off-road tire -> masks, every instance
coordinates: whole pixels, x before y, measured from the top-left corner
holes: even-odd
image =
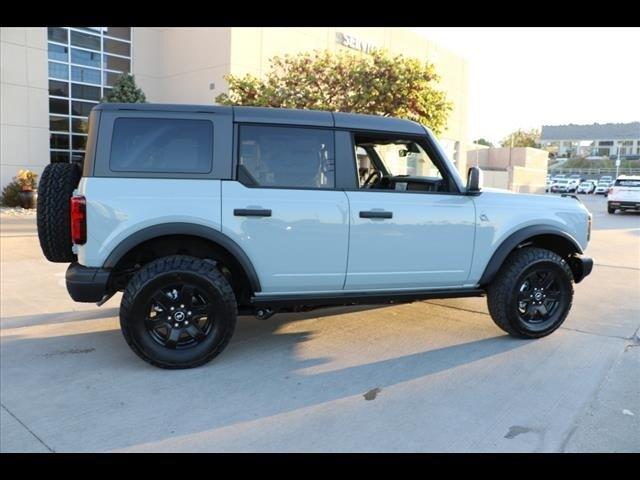
[[[79,166],[69,163],[51,163],[45,167],[38,185],[37,216],[37,227],[40,246],[45,257],[52,262],[67,263],[76,261],[76,256],[72,251],[70,208],[70,198],[81,177],[81,172]]]
[[[237,316],[237,304],[232,287],[213,262],[184,255],[174,255],[158,259],[142,267],[133,277],[125,288],[120,307],[120,324],[123,335],[130,348],[142,359],[155,366],[167,369],[183,369],[192,368],[205,364],[222,352],[229,342],[234,332]],[[180,283],[182,281],[195,283],[206,294],[215,310],[213,321],[213,331],[199,344],[183,350],[171,349],[156,343],[145,326],[145,306],[149,300],[148,296],[164,284]]]
[[[507,257],[487,291],[487,301],[490,314],[497,326],[510,335],[521,338],[539,338],[548,335],[557,329],[564,321],[570,310],[573,297],[573,276],[570,266],[561,256],[549,250],[535,247],[524,247],[514,251]],[[550,269],[556,273],[561,284],[562,299],[554,318],[549,318],[549,325],[543,325],[543,329],[533,328],[520,318],[517,309],[518,302],[517,298],[518,288],[527,272],[541,266]]]

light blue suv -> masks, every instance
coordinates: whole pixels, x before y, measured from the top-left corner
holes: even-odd
[[[71,263],[66,274],[67,289],[74,301],[103,303],[117,291],[124,291],[119,316],[124,337],[133,350],[146,361],[163,368],[188,368],[204,364],[222,351],[231,338],[238,314],[252,314],[265,319],[274,313],[336,305],[400,303],[422,299],[487,295],[490,314],[498,326],[513,336],[532,338],[548,335],[561,325],[571,308],[574,286],[592,270],[592,260],[582,255],[590,237],[591,215],[577,198],[515,194],[481,187],[481,170],[471,167],[466,186],[430,131],[419,123],[393,118],[330,112],[240,107],[135,104],[105,104],[92,109],[86,155],[82,164],[51,164],[45,169],[39,186],[38,229],[43,252],[50,261]]]

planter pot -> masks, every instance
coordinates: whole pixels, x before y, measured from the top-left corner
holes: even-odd
[[[19,194],[21,201],[21,206],[26,209],[31,209],[36,208],[37,198],[37,193],[34,189],[29,191],[21,191]]]

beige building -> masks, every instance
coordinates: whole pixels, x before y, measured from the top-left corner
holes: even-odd
[[[67,161],[82,154],[86,140],[86,119],[88,112],[108,90],[121,72],[132,72],[150,102],[169,103],[212,104],[216,96],[228,89],[224,77],[228,73],[262,75],[269,67],[269,60],[272,56],[314,50],[350,50],[365,55],[373,48],[384,48],[395,54],[402,54],[434,63],[441,78],[440,85],[453,105],[446,130],[440,138],[443,146],[462,172],[466,170],[468,70],[465,60],[412,31],[401,28],[240,28],[84,27],[51,27],[47,28],[1,28],[1,133],[1,185],[5,185],[20,168],[30,168],[40,172],[49,161]]]
[[[546,185],[548,156],[548,152],[540,149],[525,147],[507,148],[509,147],[491,148],[479,145],[474,145],[467,150],[467,166],[479,166],[483,171],[483,186],[488,187],[499,188],[521,193],[527,193],[544,194]]]

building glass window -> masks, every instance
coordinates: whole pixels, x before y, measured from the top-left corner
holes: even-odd
[[[57,79],[64,79],[64,80],[68,79],[68,68],[67,64],[57,63],[53,62],[49,62],[49,77]]]
[[[131,44],[111,39],[105,38],[104,42],[105,52],[129,57],[130,55],[130,45]]]
[[[130,60],[124,58],[105,55],[104,58],[104,64],[106,69],[110,70],[114,70],[122,72],[128,72],[130,69]]]
[[[68,132],[69,128],[69,118],[64,116],[50,116],[50,132]]]
[[[61,151],[51,150],[50,155],[50,161],[53,163],[64,162],[68,163],[70,160],[70,153],[67,151]]]
[[[67,29],[63,28],[55,27],[48,27],[48,40],[66,44],[68,41],[68,33]]]
[[[73,81],[100,85],[100,71],[95,69],[81,67],[71,66],[71,80]]]
[[[50,134],[50,147],[53,149],[69,149],[69,134]]]
[[[49,109],[51,114],[69,115],[69,104],[68,100],[64,99],[60,99],[49,97]]]
[[[100,54],[96,52],[92,52],[84,50],[76,49],[71,49],[71,63],[77,64],[100,68],[101,67]]]
[[[87,117],[91,111],[91,109],[97,105],[97,103],[92,103],[76,101],[72,101],[71,113],[75,116],[80,116]]]
[[[71,45],[85,48],[97,51],[101,51],[101,39],[99,35],[94,35],[71,31]]]
[[[50,130],[55,137],[51,137],[51,149],[50,158],[52,162],[68,162],[72,158],[82,158],[84,154],[88,122],[87,117],[92,109],[109,91],[121,73],[131,73],[131,27],[48,27],[48,34]],[[60,131],[68,134],[59,136]],[[75,135],[69,136],[70,131]]]
[[[84,150],[86,146],[87,138],[87,136],[81,135],[73,135],[72,138],[72,148],[75,150]]]
[[[99,101],[101,97],[100,88],[93,86],[71,83],[72,98],[77,99],[90,100],[95,101]]]
[[[103,82],[105,86],[113,86],[117,80],[121,75],[120,73],[108,72],[104,72],[104,75]]]
[[[126,40],[130,40],[131,36],[131,32],[129,27],[106,27],[105,35]]]
[[[53,80],[49,80],[49,95],[53,96],[68,97],[69,93],[69,83],[65,82]]]
[[[88,133],[88,120],[84,118],[72,118],[72,132],[77,133]]]
[[[53,60],[65,62],[68,62],[68,47],[51,43],[48,43],[48,56],[49,60]]]

